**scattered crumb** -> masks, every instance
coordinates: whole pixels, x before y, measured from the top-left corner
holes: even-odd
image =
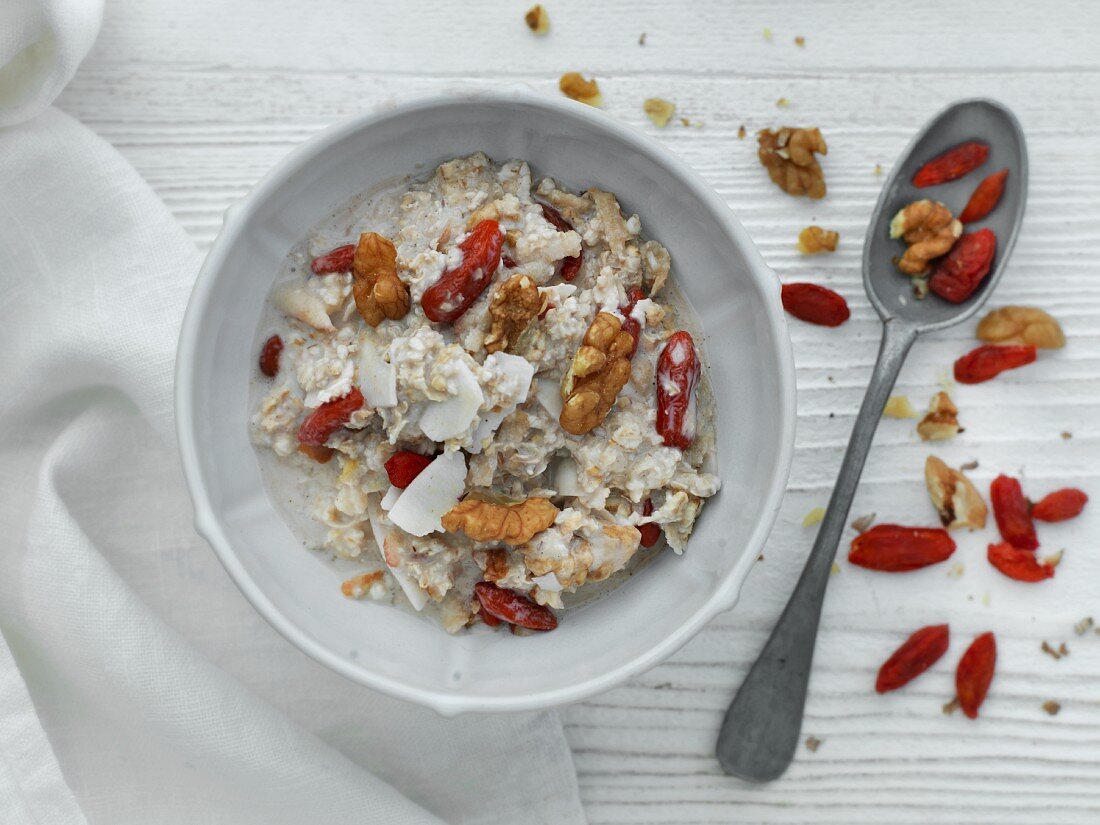
[[[669,689],[673,686],[671,682],[662,682],[654,685],[654,689],[659,690],[665,689]]]
[[[538,35],[544,35],[550,30],[550,23],[548,14],[545,9],[541,4],[537,4],[527,11],[524,19],[529,29],[534,33]]]
[[[639,46],[645,46],[646,42],[646,38],[647,36],[645,32],[644,32],[639,36],[638,43]]]
[[[982,597],[982,602],[983,606],[988,607],[991,605],[991,596],[989,591],[986,591]]]
[[[957,579],[962,577],[965,572],[965,564],[958,562],[951,566],[947,573],[948,578]]]
[[[971,460],[960,465],[960,470],[965,471],[971,471],[976,470],[979,466],[979,462],[976,460]]]
[[[562,93],[574,100],[596,107],[601,106],[603,101],[596,79],[586,80],[579,72],[567,72],[560,77],[559,88]]]
[[[738,130],[738,139],[743,139],[747,136],[747,131],[745,125],[741,124]]]
[[[804,517],[802,521],[802,527],[809,527],[820,523],[824,518],[826,511],[824,507],[818,506],[811,509]]]
[[[766,560],[763,554],[759,554],[757,560],[758,562]]]
[[[835,251],[839,240],[839,233],[833,230],[826,230],[816,225],[810,225],[800,231],[797,241],[797,247],[803,255],[810,255]]]
[[[953,697],[949,702],[945,703],[942,707],[942,711],[944,715],[952,715],[956,709],[958,709],[960,703],[957,697]]]
[[[801,36],[797,36],[793,39],[795,44],[800,47],[805,47],[806,42],[805,37]]]
[[[833,575],[839,574],[841,571],[839,564],[835,561],[833,561],[831,566],[830,573]]]
[[[911,403],[907,396],[901,395],[890,396],[885,406],[883,413],[884,417],[899,419],[914,419],[919,417],[918,413]]]
[[[912,277],[912,290],[914,297],[918,300],[924,300],[929,293],[928,278],[924,277]]]
[[[873,171],[874,175],[879,176],[883,175],[883,169],[881,164],[876,164]]]
[[[1065,656],[1069,655],[1069,650],[1065,643],[1061,643],[1057,649],[1051,646],[1048,642],[1044,640],[1041,645],[1041,651],[1052,657],[1054,660],[1059,660]]]
[[[816,752],[821,745],[823,740],[813,736],[809,736],[805,741],[805,747],[812,752]]]
[[[949,392],[955,389],[956,385],[951,375],[945,367],[940,372],[937,382],[945,392]]]
[[[859,533],[865,532],[873,523],[876,517],[876,513],[872,513],[859,517],[852,521],[850,525],[852,529]]]
[[[1073,628],[1078,636],[1083,635],[1090,629],[1094,627],[1094,621],[1092,617],[1088,616],[1079,621]]]
[[[780,108],[788,108],[790,105],[790,101],[785,97],[779,97],[776,102],[776,106]]]
[[[1055,553],[1047,556],[1042,559],[1042,563],[1056,568],[1060,563],[1064,555],[1064,548],[1059,550]]]
[[[643,104],[643,108],[646,114],[655,125],[660,128],[664,128],[668,123],[675,111],[675,104],[670,101],[659,98],[647,98]]]
[[[1061,705],[1058,701],[1048,700],[1043,702],[1041,706],[1046,713],[1052,716],[1057,715],[1061,709]]]
[[[1071,432],[1067,431],[1063,431],[1060,435],[1063,440],[1069,440],[1073,437]]]
[[[772,31],[769,27],[765,27],[762,32],[764,40],[768,42],[772,42],[773,36]]]

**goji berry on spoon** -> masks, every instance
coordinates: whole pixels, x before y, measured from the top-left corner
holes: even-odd
[[[1006,168],[992,174],[983,179],[974,192],[959,217],[960,221],[965,224],[975,222],[987,216],[996,206],[1002,196],[1009,170]]]
[[[924,188],[948,182],[964,176],[984,163],[989,153],[989,145],[979,141],[970,141],[952,148],[927,162],[913,175],[912,184],[918,188]]]

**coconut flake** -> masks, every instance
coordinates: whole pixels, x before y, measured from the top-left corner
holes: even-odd
[[[381,511],[378,493],[369,494],[367,499],[368,509],[368,516],[376,543],[380,554],[385,562],[384,543],[392,532],[392,526]],[[427,602],[427,595],[410,576],[407,572],[398,567],[392,567],[386,562],[387,568],[402,589],[414,609],[418,611],[422,610]]]
[[[554,419],[559,419],[563,404],[561,397],[561,381],[543,378],[539,378],[536,383],[536,395],[541,404]]]
[[[500,377],[496,385],[497,392],[509,400],[498,403],[497,407],[482,414],[481,419],[473,435],[470,453],[479,453],[507,416],[514,412],[518,405],[526,401],[534,374],[534,367],[526,358],[508,353],[497,352],[488,356],[483,364],[485,368],[497,372]]]
[[[423,536],[429,533],[443,531],[441,517],[455,505],[464,491],[467,469],[463,454],[458,451],[449,451],[435,458],[400,495],[389,511],[389,518],[397,527],[414,536]]]
[[[376,408],[392,408],[398,404],[395,366],[385,360],[381,351],[371,340],[365,338],[360,341],[358,377],[359,385],[367,405]]]
[[[382,510],[387,511],[391,510],[403,491],[401,488],[391,485],[383,498],[381,499],[380,506]]]
[[[578,496],[582,494],[578,479],[578,468],[576,463],[571,457],[563,456],[556,461],[553,469],[552,478],[553,489],[561,496]]]
[[[458,362],[454,366],[455,393],[442,401],[428,404],[420,418],[420,428],[429,439],[440,442],[459,436],[466,432],[475,418],[485,398],[475,375],[464,362]]]
[[[306,324],[318,330],[329,332],[335,329],[329,316],[324,303],[317,295],[303,288],[288,285],[277,289],[272,298],[273,302],[277,308],[289,316]]]

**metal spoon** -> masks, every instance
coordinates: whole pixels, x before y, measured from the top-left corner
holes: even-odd
[[[946,328],[968,319],[983,305],[1001,277],[1016,239],[1025,208],[1028,173],[1025,139],[1016,117],[1002,105],[986,98],[957,102],[934,117],[910,144],[881,193],[869,225],[863,252],[863,277],[866,293],[885,324],[877,360],[825,515],[801,577],[772,634],[727,711],[717,742],[717,757],[726,773],[751,781],[770,781],[780,776],[791,763],[798,741],[820,614],[830,570],[876,427],[909,349],[920,334]],[[998,244],[994,267],[980,288],[962,304],[952,304],[930,293],[924,300],[915,300],[910,279],[897,270],[893,260],[905,247],[888,236],[890,218],[906,204],[924,197],[945,202],[957,216],[982,177],[1006,167],[1010,170],[1002,199],[991,214],[966,231],[987,226],[996,233]],[[991,150],[984,166],[956,181],[923,189],[912,187],[911,180],[918,167],[956,144],[975,139],[987,142]]]

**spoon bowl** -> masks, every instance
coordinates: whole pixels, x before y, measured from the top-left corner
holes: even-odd
[[[912,141],[884,187],[871,218],[863,254],[864,289],[885,324],[878,358],[856,421],[829,504],[800,579],[772,633],[731,704],[722,725],[717,744],[717,757],[726,773],[751,781],[771,781],[786,771],[797,748],[821,608],[832,565],[874,432],[908,351],[920,334],[953,326],[973,315],[987,300],[1002,275],[1022,221],[1027,185],[1026,145],[1018,121],[1004,106],[985,98],[957,102],[934,117]],[[961,303],[951,303],[932,293],[917,300],[910,278],[898,270],[893,260],[904,251],[903,241],[889,238],[889,220],[911,201],[927,198],[944,202],[957,216],[983,177],[1004,168],[1010,169],[1003,195],[991,214],[965,229],[992,228],[998,239],[992,270],[974,293]],[[913,175],[923,164],[956,145],[973,139],[987,142],[990,154],[979,168],[949,183],[921,188],[912,185]]]

